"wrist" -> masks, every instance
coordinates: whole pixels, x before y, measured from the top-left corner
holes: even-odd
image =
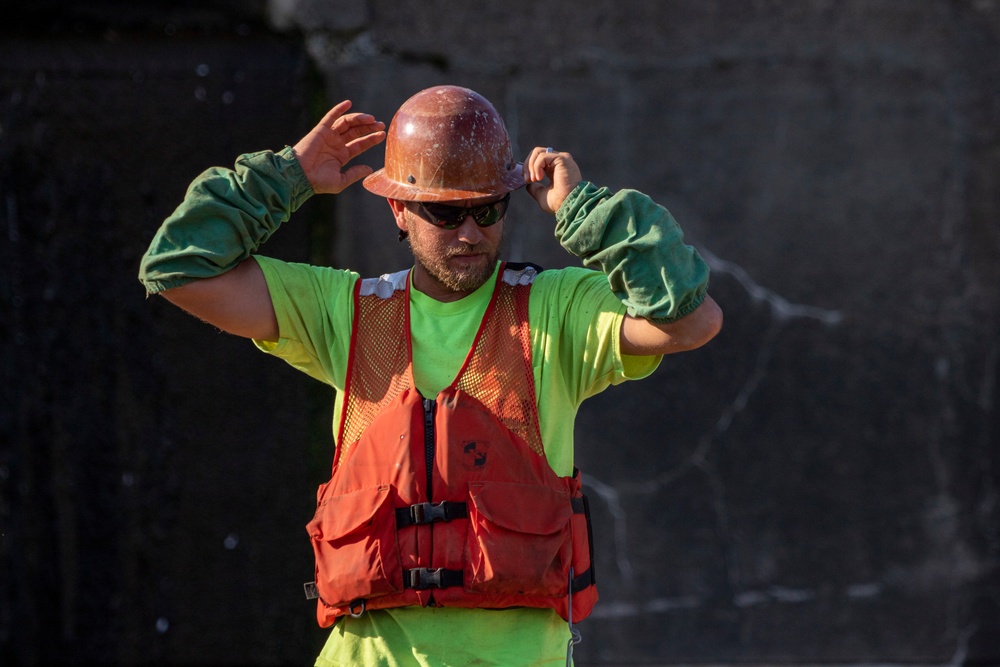
[[[286,145],[282,150],[275,152],[267,150],[242,155],[236,160],[237,167],[244,166],[261,176],[273,182],[274,189],[285,202],[289,213],[296,211],[305,201],[315,194],[314,190],[292,147]]]
[[[582,179],[573,189],[555,212],[556,221],[555,234],[562,247],[572,254],[585,260],[595,251],[600,249],[607,220],[606,216],[595,216],[591,215],[600,204],[610,198],[612,194],[608,188],[599,187],[588,181]]]

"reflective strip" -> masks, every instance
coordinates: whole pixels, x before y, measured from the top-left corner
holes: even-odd
[[[391,297],[394,291],[405,290],[409,269],[389,274],[384,274],[376,278],[366,278],[361,281],[360,292],[360,296],[370,296],[375,295],[382,299],[387,299]]]
[[[511,286],[524,285],[531,285],[538,273],[534,266],[529,265],[525,265],[516,269],[509,268],[505,269],[502,278],[503,282]]]

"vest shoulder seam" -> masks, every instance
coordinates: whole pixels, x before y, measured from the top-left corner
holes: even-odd
[[[359,291],[359,296],[376,296],[382,299],[387,299],[391,297],[395,291],[405,290],[409,270],[407,269],[391,273],[383,274],[379,277],[362,279]]]
[[[512,286],[525,285],[531,285],[541,268],[536,265],[528,263],[520,264],[512,263],[508,263],[503,272],[502,281],[508,285]]]

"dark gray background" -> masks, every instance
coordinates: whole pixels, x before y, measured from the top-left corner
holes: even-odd
[[[470,86],[490,98],[507,120],[517,156],[545,144],[574,153],[587,178],[605,186],[639,188],[670,209],[714,268],[711,291],[727,315],[723,333],[704,350],[666,359],[653,378],[611,390],[585,404],[577,425],[578,456],[595,512],[601,599],[576,653],[580,665],[757,664],[999,664],[1000,660],[998,331],[1000,255],[1000,4],[994,0],[903,2],[878,1],[464,2],[274,0],[250,2],[53,2],[38,0],[0,18],[0,563],[0,663],[310,664],[325,638],[300,590],[313,568],[304,526],[331,461],[330,392],[317,383],[156,299],[146,300],[135,277],[139,257],[192,178],[209,165],[230,165],[239,153],[293,144],[331,104],[345,97],[386,121],[409,94],[439,82]],[[407,266],[386,205],[357,187],[339,197],[315,198],[265,248],[270,255],[375,273]],[[552,240],[552,223],[522,195],[511,206],[508,256],[555,267],[575,262]]]

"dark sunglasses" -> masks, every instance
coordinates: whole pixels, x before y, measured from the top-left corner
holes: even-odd
[[[460,226],[468,216],[471,216],[479,227],[488,227],[495,224],[505,216],[509,203],[510,195],[509,193],[499,200],[475,207],[463,207],[425,202],[411,202],[416,204],[424,211],[426,220],[434,225],[444,229],[451,230]]]

